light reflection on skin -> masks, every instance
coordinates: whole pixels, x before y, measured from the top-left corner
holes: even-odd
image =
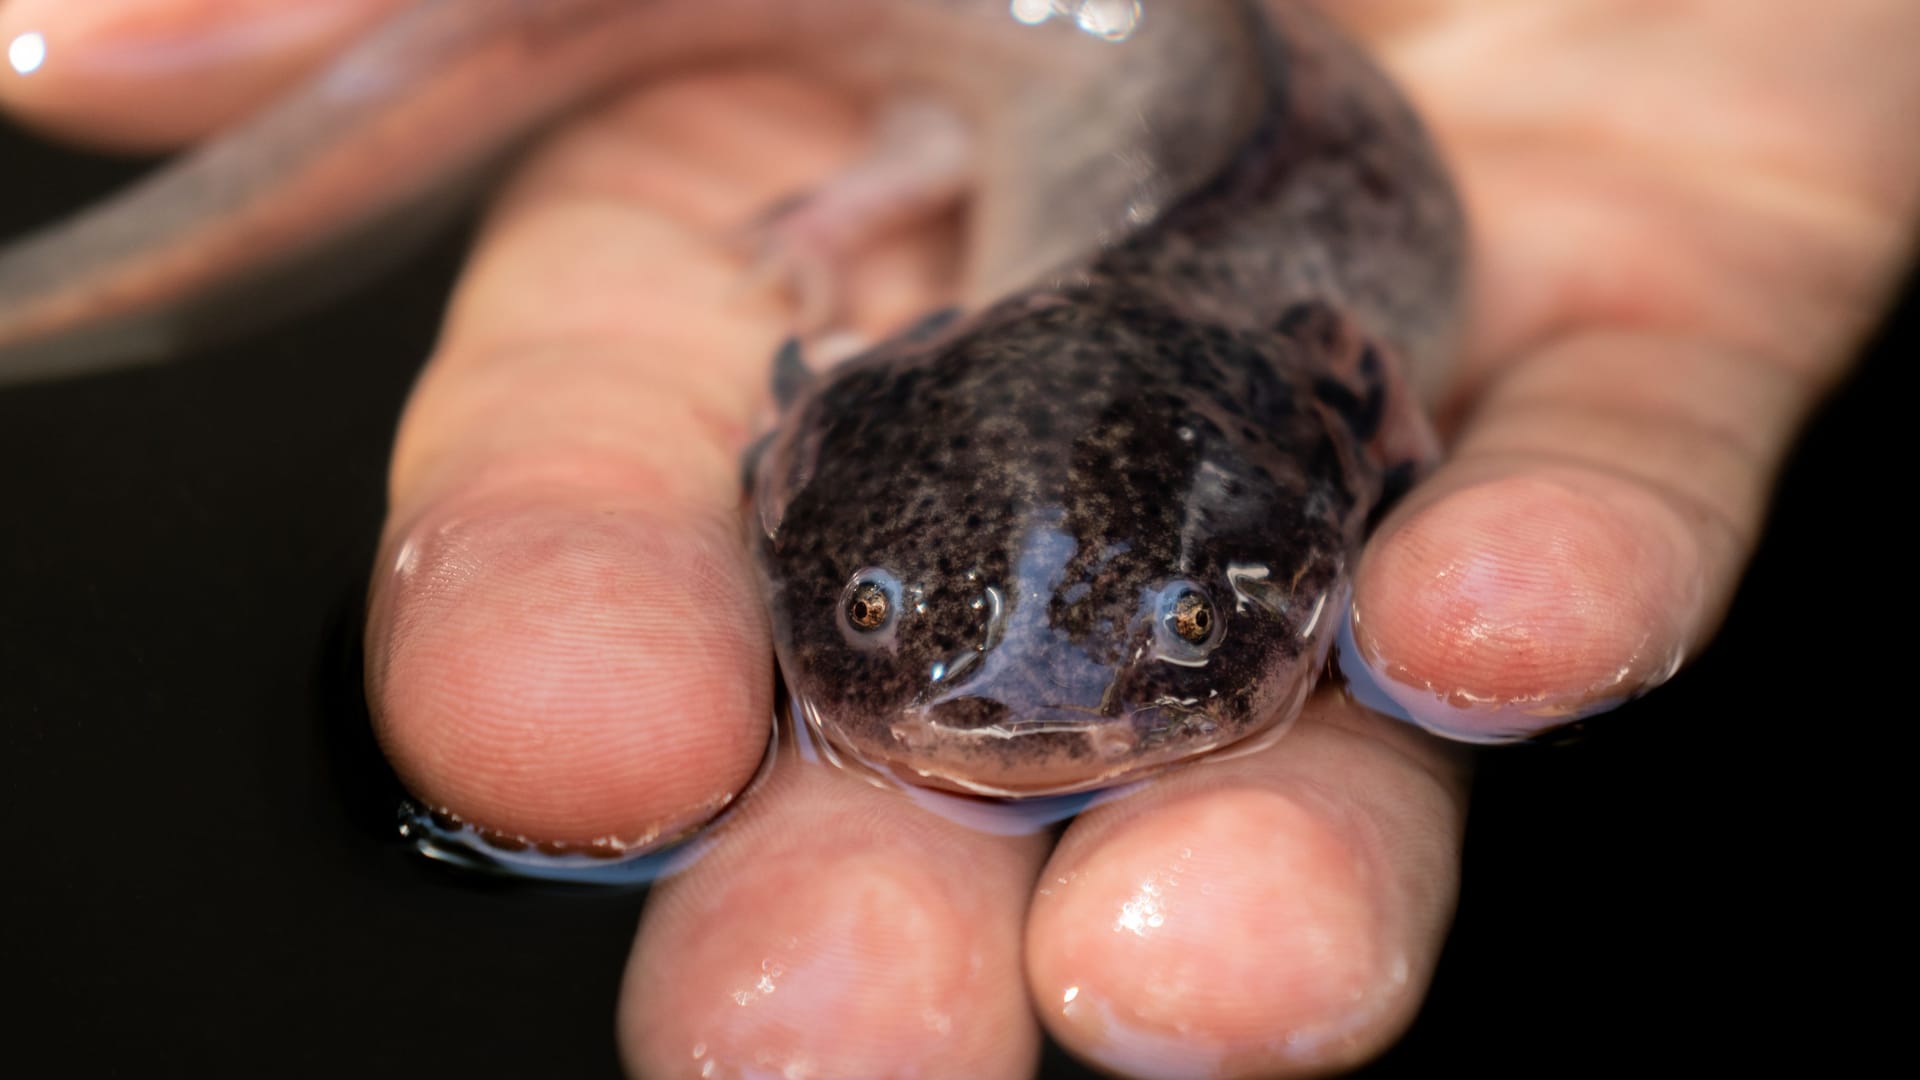
[[[1015,19],[1027,25],[1039,25],[1055,17],[1071,19],[1081,30],[1094,37],[1111,42],[1126,41],[1138,28],[1142,15],[1141,0],[1011,0],[1009,9]]]
[[[23,76],[32,74],[41,68],[47,56],[45,37],[40,32],[28,32],[19,35],[12,40],[8,47],[8,59],[11,66],[16,73]]]
[[[1114,926],[1115,932],[1130,932],[1143,938],[1149,929],[1156,929],[1164,924],[1165,916],[1161,899],[1161,889],[1153,880],[1141,882],[1139,890],[1121,904]]]

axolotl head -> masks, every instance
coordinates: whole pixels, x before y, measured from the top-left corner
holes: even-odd
[[[1147,304],[1072,298],[1002,307],[927,341],[899,341],[854,360],[801,395],[759,464],[755,488],[758,559],[767,580],[778,659],[799,712],[838,749],[927,784],[986,795],[1039,795],[1105,786],[1227,745],[1290,720],[1314,683],[1346,604],[1346,570],[1369,496],[1346,431],[1312,395],[1313,346],[1281,336],[1241,333],[1182,319]]]

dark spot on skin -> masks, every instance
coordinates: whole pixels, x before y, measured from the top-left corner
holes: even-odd
[[[1276,329],[1282,334],[1321,348],[1330,348],[1336,344],[1342,319],[1330,305],[1317,301],[1307,301],[1290,306],[1276,322]]]
[[[1043,404],[1038,404],[1026,410],[1023,418],[1029,437],[1035,440],[1045,440],[1052,436],[1054,429],[1054,419],[1051,408]]]

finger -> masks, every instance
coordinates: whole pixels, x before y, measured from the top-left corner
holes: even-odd
[[[700,863],[654,890],[627,971],[618,1018],[622,1057],[634,1077],[755,1076],[1023,1078],[1032,1074],[1040,1040],[1020,977],[1020,931],[1027,894],[1044,850],[1043,837],[991,837],[920,810],[894,790],[877,788],[835,770],[790,759],[781,761],[767,787],[755,790]]]
[[[1480,316],[1452,413],[1457,430],[1449,461],[1382,525],[1357,572],[1353,632],[1358,657],[1385,697],[1417,722],[1449,736],[1487,741],[1519,738],[1614,706],[1664,681],[1714,633],[1750,554],[1773,480],[1800,423],[1838,372],[1880,303],[1897,246],[1866,212],[1848,216],[1826,202],[1780,203],[1770,191],[1643,190],[1612,204],[1601,190],[1532,208],[1504,186],[1526,178],[1468,169],[1469,200],[1485,211]],[[1586,251],[1606,251],[1633,276],[1581,270]],[[1685,223],[1684,245],[1662,242]],[[1522,280],[1562,282],[1545,291]]]
[[[8,62],[0,67],[0,110],[50,133],[118,150],[156,151],[176,147],[229,124],[257,108],[406,0],[330,0],[324,3],[287,3],[281,0],[8,0],[0,5],[0,48],[8,49]]]
[[[1668,678],[1715,628],[1750,552],[1780,455],[1811,395],[1807,386],[1722,348],[1643,335],[1596,334],[1551,346],[1492,385],[1447,466],[1398,510],[1377,536],[1357,576],[1353,639],[1380,689],[1418,722],[1444,734],[1477,740],[1521,737],[1617,704]]]
[[[368,635],[369,693],[383,745],[408,786],[425,800],[489,828],[548,839],[647,841],[704,820],[742,786],[761,758],[770,719],[771,647],[739,512],[738,454],[754,430],[785,313],[773,299],[740,294],[741,265],[725,252],[724,238],[778,195],[818,180],[854,146],[855,120],[835,103],[780,80],[709,78],[654,90],[587,120],[533,165],[506,195],[457,294],[442,341],[406,412],[392,466],[386,574],[376,582]],[[897,304],[938,260],[909,255],[856,293]]]
[[[1454,904],[1465,801],[1462,759],[1438,742],[1326,693],[1282,740],[1246,755],[1177,771],[1139,793],[1085,815],[1068,831],[1043,873],[1027,931],[1028,977],[1040,1014],[1055,1037],[1079,1055],[1125,1076],[1314,1076],[1377,1055],[1410,1022],[1424,993]]]
[[[1910,141],[1891,138],[1889,103],[1913,97],[1908,68],[1867,65],[1887,78],[1834,79],[1863,42],[1859,22],[1804,13],[1761,26],[1730,11],[1599,23],[1531,18],[1532,8],[1447,3],[1400,9],[1363,2],[1357,11],[1409,83],[1453,160],[1475,226],[1476,296],[1468,342],[1443,419],[1456,431],[1451,460],[1384,524],[1357,573],[1353,637],[1384,702],[1434,730],[1470,740],[1512,740],[1613,706],[1661,682],[1714,633],[1750,553],[1775,473],[1803,418],[1846,365],[1908,256],[1917,195]],[[1480,62],[1494,56],[1525,66],[1534,94],[1515,99],[1512,66]],[[1738,41],[1700,64],[1698,41]],[[1883,10],[1889,32],[1911,17]]]

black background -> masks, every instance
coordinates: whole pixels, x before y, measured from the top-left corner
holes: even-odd
[[[456,239],[354,301],[177,366],[0,390],[0,824],[0,974],[14,1001],[0,1009],[4,1053],[57,1066],[13,1075],[381,1076],[613,1076],[612,1007],[642,898],[488,887],[412,856],[392,831],[396,789],[374,752],[357,686],[358,613],[381,514],[384,457],[404,392],[428,346],[460,249]],[[1494,1076],[1831,1061],[1868,1035],[1852,964],[1892,945],[1870,913],[1885,890],[1869,761],[1889,757],[1914,708],[1883,695],[1905,633],[1870,628],[1906,606],[1911,546],[1892,518],[1911,498],[1910,399],[1893,391],[1893,372],[1920,338],[1912,295],[1855,379],[1815,422],[1793,460],[1760,553],[1720,641],[1664,691],[1600,721],[1577,743],[1485,754],[1472,812],[1461,911],[1426,1009],[1408,1038],[1367,1075],[1412,1076],[1446,1064]],[[0,133],[0,235],[11,235],[111,190],[138,170]],[[1049,1049],[1047,1075],[1082,1075]]]

